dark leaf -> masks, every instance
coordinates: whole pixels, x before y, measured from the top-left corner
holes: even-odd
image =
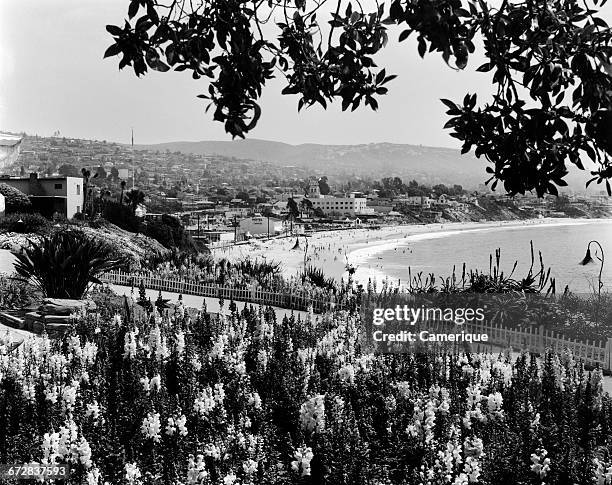
[[[425,55],[427,46],[425,40],[421,37],[419,37],[418,42],[418,52],[421,58],[423,58]]]
[[[442,98],[442,99],[439,100],[449,108],[449,109],[456,110],[458,109],[458,107],[455,103],[450,100]]]
[[[131,2],[128,9],[128,15],[131,20],[137,13],[139,8],[139,0],[131,0]]]
[[[405,40],[411,34],[411,30],[407,29],[400,33],[399,40],[399,42],[401,42]]]
[[[483,64],[477,68],[477,71],[482,72],[487,72],[491,70],[494,66],[494,64],[492,63],[485,63]]]
[[[120,27],[113,25],[107,25],[106,28],[107,32],[116,37],[121,35],[123,31]]]
[[[111,57],[117,55],[121,52],[122,52],[121,48],[118,44],[114,44],[110,46],[107,49],[104,54],[104,58]]]

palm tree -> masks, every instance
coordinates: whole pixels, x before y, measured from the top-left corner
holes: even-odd
[[[96,213],[101,212],[99,213],[103,213],[108,201],[108,199],[111,195],[111,191],[109,190],[102,190],[97,201]]]
[[[90,198],[89,182],[91,178],[91,171],[83,167],[81,171],[83,179],[83,213],[86,214]],[[93,177],[94,179],[99,176],[97,172]]]
[[[306,212],[307,216],[311,216],[310,215],[313,209],[313,205],[311,200],[305,197],[301,200],[300,207],[300,208],[302,212]]]
[[[293,233],[293,222],[299,215],[299,211],[297,203],[293,198],[289,198],[287,201],[287,205],[289,212],[288,217],[291,222],[291,233]]]
[[[133,214],[135,214],[137,209],[139,205],[143,203],[145,199],[145,193],[138,189],[131,189],[126,195],[126,200],[127,204],[131,206]]]
[[[121,184],[121,190],[120,200],[119,202],[121,206],[123,203],[124,192],[126,185],[126,184],[125,180],[122,180],[120,186]]]

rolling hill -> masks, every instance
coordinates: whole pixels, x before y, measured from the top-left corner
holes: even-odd
[[[486,161],[477,159],[471,154],[461,155],[459,150],[447,148],[403,144],[383,143],[374,143],[354,145],[341,145],[307,144],[293,145],[280,142],[255,139],[225,141],[173,142],[149,145],[140,145],[135,148],[165,151],[166,150],[205,155],[218,155],[249,160],[261,160],[285,166],[296,166],[309,168],[315,173],[331,176],[341,176],[354,175],[378,178],[393,176],[400,176],[404,181],[415,179],[421,183],[430,183],[460,184],[467,188],[474,188],[483,183],[488,177],[485,171]],[[576,190],[582,190],[588,174],[575,170],[566,178],[571,187]]]

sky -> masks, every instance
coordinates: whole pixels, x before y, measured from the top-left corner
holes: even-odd
[[[230,140],[221,123],[214,122],[211,115],[204,113],[205,101],[195,97],[207,90],[206,80],[193,80],[188,72],[149,73],[138,79],[130,68],[118,71],[119,56],[103,60],[103,53],[113,40],[104,28],[108,24],[122,24],[127,15],[128,0],[0,0],[0,130],[15,131],[50,136],[58,129],[62,136],[129,143],[132,126],[137,145],[173,141]],[[386,49],[376,59],[378,65],[386,67],[388,73],[398,74],[398,78],[388,84],[390,93],[379,98],[379,109],[375,113],[368,108],[342,113],[339,102],[326,110],[316,107],[297,113],[297,97],[280,95],[283,84],[279,79],[265,87],[261,101],[262,117],[249,137],[293,143],[354,144],[376,142],[385,142],[457,147],[457,143],[443,127],[446,117],[445,108],[438,98],[462,99],[467,92],[477,92],[485,97],[492,91],[489,74],[474,72],[483,59],[473,58],[465,71],[457,72],[446,66],[439,55],[431,54],[421,60],[411,38],[399,45],[397,41],[398,32],[394,32]]]

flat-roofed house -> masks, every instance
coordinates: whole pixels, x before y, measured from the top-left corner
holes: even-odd
[[[249,235],[253,236],[270,234],[272,236],[282,233],[283,229],[283,220],[272,217],[268,217],[259,215],[255,215],[255,216],[240,220],[239,225],[239,233],[245,235]]]
[[[349,216],[353,217],[365,214],[374,214],[374,210],[367,207],[367,199],[364,197],[358,197],[356,193],[352,193],[347,197],[337,197],[326,195],[321,195],[319,189],[318,182],[313,179],[309,182],[308,197],[314,210],[318,209],[322,210],[325,215],[332,215]]]
[[[69,219],[73,217],[77,213],[82,211],[83,203],[83,179],[79,177],[60,176],[54,177],[38,177],[38,173],[31,173],[29,177],[9,178],[2,178],[2,182],[19,190],[28,196],[35,210],[45,216],[50,217],[57,213]]]

